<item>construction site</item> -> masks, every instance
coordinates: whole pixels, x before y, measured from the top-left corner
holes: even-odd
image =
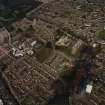
[[[105,1],[95,0],[29,0],[31,1],[25,0],[1,0],[0,3],[0,105],[105,105],[105,66],[104,68],[105,60]]]

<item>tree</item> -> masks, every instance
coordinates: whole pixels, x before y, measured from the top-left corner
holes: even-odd
[[[98,38],[102,40],[105,40],[105,30],[101,30],[103,31],[98,32],[97,37]]]

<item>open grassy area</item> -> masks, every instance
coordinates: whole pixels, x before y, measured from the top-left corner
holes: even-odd
[[[38,61],[42,63],[43,62],[51,55],[52,51],[52,49],[43,47],[37,54],[36,56],[37,56]]]
[[[59,50],[65,54],[65,55],[70,56],[71,56],[71,48],[60,48]]]

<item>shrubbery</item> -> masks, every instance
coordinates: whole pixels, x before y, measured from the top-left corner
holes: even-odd
[[[98,32],[97,37],[100,39],[105,40],[105,30],[101,30],[103,31]]]

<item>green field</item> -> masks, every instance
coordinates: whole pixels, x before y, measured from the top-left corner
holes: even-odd
[[[50,54],[51,56],[52,50],[50,48],[46,48],[44,47],[36,54],[38,61],[42,63],[43,62],[48,58],[49,58]]]

